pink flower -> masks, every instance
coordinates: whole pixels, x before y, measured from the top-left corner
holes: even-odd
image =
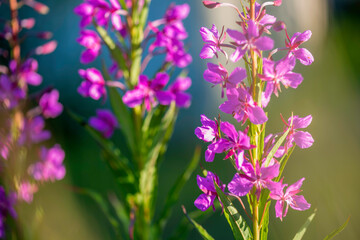
[[[244,33],[238,32],[240,31],[228,29],[227,32],[231,38],[235,39],[235,44],[237,48],[230,58],[234,62],[236,62],[243,57],[246,52],[252,50],[256,52],[261,57],[260,51],[272,50],[274,43],[272,39],[266,36],[261,36],[261,32],[259,32],[259,28],[253,20],[249,20],[247,29],[244,28]]]
[[[275,207],[276,217],[281,219],[287,215],[288,209],[289,206],[295,210],[302,211],[309,209],[311,205],[305,200],[304,196],[300,195],[295,195],[301,191],[300,189],[305,178],[303,178],[290,186],[289,186],[284,194],[283,190],[288,184],[282,184],[282,180],[279,182],[274,182],[268,186],[270,193],[270,198],[271,198],[277,201]],[[286,202],[286,207],[284,206]]]
[[[223,192],[226,187],[226,185],[222,183],[217,175],[209,171],[208,170],[206,178],[200,177],[198,174],[197,179],[197,183],[199,187],[203,192],[195,201],[194,204],[197,208],[203,211],[207,210],[210,206],[212,206],[214,211],[215,211],[214,201],[216,197],[218,197],[214,184],[214,180],[217,183]]]
[[[30,85],[32,85],[37,86],[41,84],[42,80],[42,76],[36,72],[38,69],[38,63],[35,59],[31,58],[27,58],[19,67],[15,60],[11,60],[9,64],[9,67],[12,73],[15,74],[17,73],[19,78],[24,80],[24,81]]]
[[[80,32],[80,36],[77,40],[78,43],[83,46],[87,48],[86,50],[82,52],[80,60],[81,63],[86,64],[87,64],[95,60],[98,55],[100,54],[101,46],[101,40],[97,33],[95,31],[89,30],[83,30]]]
[[[256,167],[255,170],[251,163],[244,162],[241,169],[244,173],[242,174],[236,173],[231,181],[228,185],[229,191],[235,195],[240,196],[244,196],[249,193],[251,189],[255,186],[256,188],[256,195],[259,200],[262,187],[263,188],[267,188],[268,184],[272,182],[271,180],[279,175],[280,164],[276,163],[270,166],[266,167],[260,167],[259,162],[256,162]]]
[[[171,93],[167,93],[161,90],[165,87],[169,80],[169,77],[167,73],[160,72],[156,74],[155,78],[150,81],[146,75],[140,75],[138,85],[132,90],[127,91],[123,97],[123,101],[128,107],[132,108],[136,106],[140,105],[144,102],[147,111],[150,111],[152,107],[156,106],[158,101],[163,105],[167,105],[173,100]]]
[[[222,64],[218,65],[212,63],[208,63],[207,66],[209,67],[205,71],[203,75],[204,79],[209,82],[214,84],[215,85],[221,84],[222,88],[222,92],[221,96],[224,97],[224,88],[235,88],[238,83],[242,82],[243,79],[247,76],[246,71],[245,69],[239,67],[235,68],[229,77],[228,70],[221,65]]]
[[[51,137],[51,135],[50,131],[46,130],[44,130],[45,124],[44,118],[40,116],[36,116],[36,117],[29,119],[26,120],[21,134],[19,138],[19,144],[22,145],[26,143],[29,144],[34,143],[38,143],[47,140]]]
[[[39,104],[39,105],[42,110],[43,116],[46,118],[54,118],[60,115],[63,109],[63,105],[62,104],[58,102],[59,98],[59,92],[55,89],[50,92],[44,93],[40,99]]]
[[[298,32],[295,33],[292,38],[285,42],[286,46],[288,50],[288,54],[292,56],[292,55],[297,59],[303,64],[305,65],[309,65],[313,63],[314,59],[312,55],[307,49],[303,48],[299,48],[299,45],[309,40],[312,34],[311,30],[307,30],[302,33]]]
[[[235,154],[236,160],[239,161],[239,168],[241,167],[243,160],[243,154],[244,150],[248,150],[254,148],[255,146],[250,144],[250,138],[247,134],[247,130],[243,131],[237,131],[233,125],[228,122],[221,122],[220,126],[220,130],[224,133],[225,136],[217,141],[211,144],[208,148],[215,153],[222,153],[229,150],[225,158],[226,159]]]
[[[307,132],[302,131],[298,131],[297,129],[304,128],[308,127],[310,124],[312,120],[312,116],[311,115],[305,116],[307,117],[301,118],[296,115],[297,116],[293,116],[293,124],[294,125],[290,126],[291,122],[291,116],[288,120],[288,122],[287,127],[291,127],[290,131],[286,139],[285,149],[287,150],[288,149],[292,146],[293,142],[302,149],[311,147],[314,141],[311,134]]]
[[[222,34],[224,35],[219,35],[218,31],[215,25],[213,24],[211,29],[206,29],[208,28],[203,27],[200,29],[200,33],[205,44],[202,49],[200,53],[200,58],[204,59],[211,58],[215,55],[217,57],[218,57],[217,52],[218,51],[222,52],[225,56],[227,54],[221,48],[221,44],[225,41],[226,35],[226,33]]]
[[[104,109],[99,109],[95,111],[97,116],[89,118],[89,125],[98,131],[106,138],[110,138],[118,124],[116,117],[113,115],[111,111]]]
[[[7,108],[11,109],[17,106],[20,100],[24,99],[26,95],[25,91],[19,87],[17,83],[16,82],[12,82],[8,75],[2,74],[0,77],[0,102]]]
[[[265,97],[270,97],[273,92],[278,97],[278,91],[281,91],[281,87],[280,83],[282,83],[286,88],[289,87],[296,89],[303,80],[302,74],[292,72],[295,66],[295,60],[294,56],[289,58],[285,58],[277,62],[276,63],[272,61],[267,59],[263,59],[263,74],[258,74],[260,79],[267,82],[265,93]]]
[[[227,89],[227,94],[228,100],[223,103],[219,108],[219,109],[225,113],[232,114],[235,119],[239,122],[245,123],[248,118],[253,124],[261,124],[265,123],[268,119],[262,108],[258,106],[256,102],[254,102],[250,94],[242,87],[237,88]]]
[[[98,100],[102,97],[106,96],[105,82],[100,71],[94,68],[90,68],[85,70],[81,69],[79,70],[79,74],[84,80],[81,84],[77,89],[80,94],[85,97],[90,97],[94,99],[94,100]]]
[[[48,149],[43,146],[40,153],[41,160],[34,164],[30,165],[28,171],[33,176],[35,180],[40,181],[51,181],[60,180],[64,178],[66,171],[63,165],[63,161],[65,157],[65,153],[59,144],[55,144],[52,148]]]
[[[19,187],[18,190],[18,194],[17,192],[18,199],[22,200],[28,203],[31,203],[33,200],[33,194],[37,192],[38,190],[38,189],[37,185],[27,182],[22,182]]]
[[[201,120],[202,126],[195,129],[195,135],[200,139],[207,142],[211,142],[213,143],[220,139],[218,128],[218,124],[217,120],[216,122],[207,118],[205,115],[201,115]],[[210,147],[208,147],[205,153],[205,161],[210,162],[214,161],[215,152],[214,152],[208,148]]]

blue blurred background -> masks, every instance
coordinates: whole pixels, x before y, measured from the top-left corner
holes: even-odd
[[[315,62],[309,67],[297,65],[295,71],[303,74],[305,80],[297,90],[289,89],[283,92],[279,98],[274,97],[268,107],[269,115],[268,132],[277,132],[282,130],[282,123],[278,113],[288,116],[293,112],[299,116],[313,115],[313,121],[308,130],[313,135],[315,142],[312,148],[304,150],[296,149],[285,171],[285,181],[291,184],[302,177],[306,178],[303,188],[303,194],[312,205],[310,211],[298,212],[291,209],[283,222],[274,218],[274,208],[271,209],[270,239],[291,239],[315,208],[319,209],[316,217],[304,239],[321,239],[351,216],[349,226],[335,239],[360,239],[360,230],[357,226],[360,222],[360,174],[360,113],[359,109],[360,97],[360,39],[359,22],[360,2],[355,0],[287,0],[277,9],[268,8],[269,13],[286,22],[291,35],[295,32],[310,29],[313,33],[312,39],[304,45],[314,54]],[[96,144],[79,125],[65,113],[59,118],[48,122],[48,127],[54,132],[55,138],[65,149],[67,174],[65,180],[44,186],[40,192],[36,194],[34,204],[24,206],[23,222],[31,221],[33,213],[42,206],[43,220],[38,227],[38,239],[68,240],[87,239],[111,239],[113,235],[105,217],[92,200],[71,191],[71,186],[91,188],[104,194],[114,191],[111,174],[100,158],[100,152]],[[191,157],[195,146],[202,143],[193,134],[195,128],[200,125],[200,113],[212,118],[219,114],[218,106],[221,102],[219,88],[213,88],[203,80],[202,75],[207,63],[198,56],[203,43],[198,30],[203,26],[209,27],[215,22],[219,29],[223,25],[235,27],[236,13],[229,9],[207,10],[202,5],[201,0],[183,1],[178,0],[178,4],[187,2],[191,7],[190,17],[184,21],[189,34],[189,48],[194,60],[189,69],[189,74],[193,81],[190,91],[193,96],[192,104],[189,109],[181,110],[165,160],[160,169],[160,180],[159,199],[161,204],[167,192],[176,178],[176,174],[183,169]],[[59,47],[52,55],[39,57],[39,71],[45,79],[42,86],[51,85],[59,89],[64,106],[86,117],[94,115],[96,108],[103,107],[101,103],[81,97],[76,90],[81,81],[77,73],[78,69],[89,67],[79,64],[79,57],[83,48],[77,44],[79,17],[73,14],[73,8],[82,2],[78,0],[48,0],[43,2],[50,7],[50,14],[38,17],[35,29],[52,31]],[[172,221],[165,234],[166,237],[183,215],[179,205],[183,204],[190,211],[195,209],[193,202],[200,193],[194,175],[187,184],[173,213]],[[231,239],[232,235],[224,217],[219,211],[202,223],[215,239]],[[202,159],[201,164],[210,170],[215,171],[226,184],[234,177],[232,167],[219,158],[209,165]],[[170,1],[160,0],[152,0],[149,19],[154,20],[162,17]],[[24,50],[32,48],[38,42],[28,41],[23,45]],[[32,10],[21,11],[22,16],[36,16]],[[189,239],[200,239],[199,235],[194,231],[189,235]],[[284,40],[283,35],[273,36],[282,45]],[[102,61],[98,60],[89,66],[100,67]],[[200,174],[200,166],[196,173]],[[235,0],[230,2],[237,4]]]

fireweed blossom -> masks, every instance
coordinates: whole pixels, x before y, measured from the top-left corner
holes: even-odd
[[[218,196],[214,184],[214,182],[220,187],[221,191],[225,191],[226,185],[222,183],[217,175],[211,172],[207,172],[207,174],[206,178],[204,178],[198,175],[197,178],[197,183],[200,189],[200,190],[204,192],[196,199],[194,203],[196,207],[202,211],[206,211],[208,208],[212,206],[213,210],[215,211],[214,201]]]
[[[230,59],[234,62],[238,62],[237,61],[242,58],[247,51],[252,51],[256,52],[261,57],[260,51],[272,50],[274,43],[272,39],[266,36],[261,36],[262,32],[253,20],[249,20],[247,29],[244,28],[242,34],[240,31],[228,29],[227,32],[231,38],[235,41],[236,51],[231,55]]]
[[[116,117],[112,114],[112,112],[106,109],[98,109],[96,112],[96,116],[89,119],[89,125],[99,132],[106,138],[110,138],[112,135],[115,129],[118,125]]]
[[[227,88],[235,88],[238,83],[242,82],[245,77],[246,79],[246,70],[242,68],[238,67],[234,69],[232,73],[229,76],[227,69],[220,65],[222,64],[218,65],[211,63],[207,64],[208,68],[204,71],[203,78],[207,81],[216,85],[220,84],[222,88],[222,91],[221,96],[224,97],[224,89]]]
[[[90,68],[86,70],[82,69],[79,70],[79,74],[84,80],[78,88],[78,93],[85,97],[89,97],[95,100],[99,100],[101,97],[105,97],[106,95],[105,81],[100,71],[95,68]]]
[[[101,47],[101,40],[97,33],[91,30],[83,30],[80,32],[81,36],[77,39],[78,43],[86,48],[82,53],[80,58],[80,62],[84,64],[87,64],[93,62],[97,57],[100,53]]]
[[[172,98],[171,94],[166,92],[162,91],[168,82],[169,81],[169,77],[167,73],[157,73],[156,77],[150,81],[146,75],[140,75],[139,80],[139,84],[132,90],[127,91],[123,97],[123,101],[126,105],[130,107],[134,107],[140,105],[144,103],[147,111],[150,111],[152,107],[156,106],[158,101],[160,104],[167,105],[171,102]]]
[[[0,110],[2,118],[2,125],[0,129],[0,167],[1,175],[0,180],[1,184],[0,189],[0,238],[7,238],[5,232],[9,233],[13,238],[22,239],[21,231],[16,231],[22,228],[21,223],[17,218],[14,208],[21,200],[30,205],[34,198],[34,194],[47,182],[63,179],[66,171],[63,162],[65,154],[60,145],[56,144],[56,149],[61,149],[61,158],[50,157],[53,150],[48,151],[47,159],[32,153],[43,152],[44,146],[51,137],[51,132],[46,129],[45,119],[58,117],[64,109],[59,100],[59,93],[56,89],[50,88],[34,93],[29,93],[29,85],[38,86],[42,84],[43,78],[38,72],[38,61],[34,58],[38,55],[45,55],[53,52],[56,48],[57,42],[53,40],[41,44],[26,54],[21,53],[21,44],[27,41],[29,37],[35,37],[38,41],[51,40],[52,32],[37,32],[31,29],[36,25],[34,18],[22,19],[18,12],[22,8],[30,7],[41,14],[46,14],[49,10],[47,6],[35,1],[22,1],[12,0],[5,4],[1,4],[0,8],[5,7],[10,7],[11,19],[2,21],[3,26],[0,35],[1,42],[7,42],[0,51],[1,57],[7,65],[0,65]],[[23,214],[18,212],[19,217]],[[16,229],[12,226],[16,224]]]
[[[281,0],[264,2],[261,5],[255,1],[248,1],[248,6],[241,6],[246,11],[240,12],[238,7],[231,3],[210,1],[203,1],[204,6],[210,9],[222,7],[230,7],[236,11],[238,15],[236,22],[238,28],[228,29],[220,35],[215,26],[210,30],[204,27],[200,28],[200,34],[205,44],[199,53],[202,59],[215,57],[219,51],[236,63],[243,58],[246,71],[235,65],[235,71],[229,75],[227,63],[208,63],[203,76],[204,80],[214,85],[221,85],[222,96],[225,101],[218,107],[222,112],[230,115],[241,124],[233,125],[228,122],[220,121],[220,114],[215,122],[201,114],[202,126],[195,129],[195,134],[199,139],[210,143],[205,153],[205,162],[212,162],[215,154],[226,153],[224,160],[231,163],[236,173],[231,181],[227,184],[228,192],[223,192],[230,202],[234,197],[242,203],[241,197],[246,197],[252,211],[246,211],[245,205],[241,204],[252,223],[252,229],[246,226],[239,230],[244,234],[252,232],[247,238],[257,240],[267,238],[267,233],[268,225],[269,208],[265,206],[272,200],[276,201],[275,208],[276,216],[282,220],[286,215],[289,206],[297,210],[304,210],[309,209],[310,205],[303,196],[298,195],[303,178],[283,191],[287,185],[281,181],[284,167],[296,146],[302,149],[311,146],[314,141],[310,133],[298,130],[308,126],[312,119],[311,114],[303,118],[295,116],[283,121],[285,125],[284,131],[279,133],[268,133],[265,126],[268,119],[268,113],[264,110],[269,107],[272,93],[279,97],[281,92],[281,85],[295,89],[304,81],[302,75],[294,72],[297,58],[303,65],[309,65],[314,61],[310,52],[306,49],[298,47],[303,43],[309,40],[311,34],[309,30],[302,33],[296,33],[289,39],[285,23],[266,13],[268,7],[277,7],[281,5]],[[195,206],[201,210],[206,210],[213,202],[219,192],[214,191],[211,184],[203,188],[204,194],[195,201]],[[284,30],[286,34],[285,46],[273,50],[274,42],[271,37],[273,32],[280,32]],[[280,50],[288,52],[284,57],[274,62],[273,57]],[[213,170],[211,177],[205,176],[209,183],[212,176],[216,176]],[[231,205],[231,212],[234,213],[234,205]],[[237,233],[232,226],[235,238]],[[230,38],[226,39],[225,32]],[[228,207],[226,202],[224,208]]]
[[[202,126],[195,129],[195,134],[199,139],[204,141],[206,142],[210,142],[214,143],[218,140],[220,139],[219,130],[218,131],[219,125],[218,121],[214,121],[209,119],[204,115],[201,115],[201,120]],[[208,147],[205,153],[205,161],[210,162],[214,161],[215,152],[210,149]]]
[[[303,178],[288,187],[284,194],[284,188],[287,187],[287,184],[282,184],[282,179],[280,182],[269,184],[270,194],[270,198],[277,201],[275,207],[276,217],[282,220],[287,214],[289,206],[295,210],[302,211],[309,209],[311,205],[305,199],[303,195],[296,195],[302,191],[300,189],[305,178]]]
[[[213,24],[211,29],[206,29],[208,28],[203,27],[200,29],[200,33],[205,44],[202,49],[200,53],[200,58],[205,59],[209,58],[213,58],[214,56],[218,57],[217,53],[218,51],[222,52],[225,56],[227,56],[226,52],[221,49],[221,45],[225,40],[226,36],[226,32],[222,32],[219,36],[219,33],[215,25]]]
[[[295,57],[290,57],[281,60],[276,63],[272,61],[267,59],[263,59],[263,69],[264,73],[258,75],[261,80],[269,82],[266,86],[265,95],[270,97],[273,92],[277,97],[279,94],[279,90],[281,93],[281,87],[280,83],[287,88],[290,87],[296,89],[303,80],[302,74],[292,72],[295,66]]]
[[[228,100],[223,103],[219,108],[223,112],[228,114],[232,114],[235,119],[243,124],[244,124],[248,118],[252,124],[260,124],[265,123],[268,119],[264,111],[261,107],[257,106],[257,103],[253,99],[249,92],[245,88],[239,87],[241,88],[233,88],[227,90],[227,94]]]

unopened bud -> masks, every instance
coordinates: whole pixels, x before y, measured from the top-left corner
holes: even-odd
[[[35,19],[33,18],[27,18],[29,19],[25,19],[21,20],[21,27],[28,29],[30,29],[34,27],[35,23]]]
[[[274,2],[274,6],[280,6],[282,4],[282,0],[275,0]]]
[[[57,47],[57,43],[54,39],[53,41],[51,41],[43,45],[36,48],[35,50],[35,54],[38,55],[44,55],[52,53],[56,48]]]
[[[222,3],[211,1],[203,1],[204,6],[210,9],[216,8],[220,6],[221,4]]]
[[[32,8],[39,13],[44,15],[48,13],[49,12],[49,8],[45,4],[38,2],[37,2],[33,0],[25,0],[25,4]]]
[[[282,21],[277,21],[279,22],[275,22],[272,26],[274,30],[274,31],[279,32],[287,28],[286,27],[286,26],[284,22]]]

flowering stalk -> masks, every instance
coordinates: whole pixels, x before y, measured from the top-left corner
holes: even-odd
[[[54,118],[61,114],[63,107],[59,102],[59,93],[56,89],[48,88],[29,96],[28,85],[41,85],[42,77],[37,73],[38,63],[32,56],[48,54],[54,51],[57,43],[52,41],[39,46],[23,57],[21,53],[21,43],[29,37],[34,35],[41,39],[49,39],[50,32],[33,33],[31,31],[24,33],[24,29],[31,29],[35,23],[34,18],[20,19],[18,15],[19,9],[24,6],[28,6],[44,15],[48,10],[47,6],[32,0],[23,1],[9,0],[8,5],[11,19],[4,23],[0,38],[8,43],[1,47],[1,62],[5,65],[0,65],[0,109],[2,118],[0,132],[0,168],[1,174],[0,185],[0,203],[1,207],[0,220],[0,238],[6,238],[5,234],[15,235],[19,239],[23,239],[21,223],[16,220],[17,216],[15,209],[20,202],[24,201],[30,204],[33,200],[33,195],[44,182],[59,180],[65,176],[65,169],[62,163],[65,156],[64,152],[58,143],[49,149],[44,145],[44,141],[50,139],[51,135],[50,131],[44,129],[46,118]]]
[[[77,41],[86,48],[80,58],[81,63],[86,64],[92,63],[102,52],[102,46],[107,46],[113,65],[107,68],[104,63],[101,71],[94,67],[79,70],[79,75],[83,80],[78,89],[81,95],[96,100],[103,99],[104,104],[108,99],[113,110],[97,109],[95,117],[91,117],[87,123],[82,118],[72,113],[75,118],[79,120],[102,147],[104,158],[117,180],[117,190],[121,193],[110,199],[100,196],[107,204],[113,205],[116,200],[122,207],[122,215],[117,217],[122,228],[114,228],[115,233],[123,239],[159,239],[170,215],[173,206],[182,186],[190,176],[195,167],[198,157],[193,160],[175,185],[170,193],[159,217],[155,217],[155,210],[158,169],[173,131],[179,108],[189,107],[191,102],[191,95],[185,92],[191,85],[191,79],[187,77],[184,70],[177,76],[172,73],[177,68],[186,68],[192,60],[191,56],[185,51],[184,40],[188,37],[182,21],[189,15],[190,8],[188,4],[177,5],[171,4],[162,18],[152,21],[147,21],[150,4],[150,0],[137,1],[133,0],[112,0],[108,1],[100,0],[86,0],[75,8],[74,12],[81,17],[80,25],[81,29],[80,36]],[[162,56],[160,66],[148,68],[156,56]],[[120,132],[121,144],[116,145],[110,138],[117,138],[114,132]],[[92,23],[95,30],[89,28]]]
[[[215,203],[213,196],[218,196],[226,217],[233,231],[235,239],[267,239],[269,219],[269,211],[271,200],[277,201],[275,207],[276,216],[282,220],[286,215],[289,206],[294,209],[303,211],[311,207],[302,195],[298,195],[304,178],[287,188],[285,195],[283,191],[287,184],[283,184],[282,172],[288,159],[296,146],[303,148],[309,148],[314,141],[310,133],[294,130],[298,128],[305,128],[310,124],[312,119],[311,115],[303,118],[291,115],[288,121],[283,120],[286,125],[283,133],[265,135],[267,118],[265,110],[273,93],[277,96],[281,90],[281,84],[286,87],[297,88],[303,79],[300,74],[292,72],[297,59],[306,66],[314,62],[311,53],[307,50],[300,50],[299,45],[308,40],[312,32],[296,33],[290,40],[285,24],[281,22],[277,22],[274,16],[266,14],[267,6],[281,6],[281,1],[266,2],[261,5],[254,0],[250,0],[248,7],[242,13],[235,5],[211,1],[203,1],[204,5],[209,9],[225,6],[234,8],[239,16],[238,22],[239,30],[227,29],[226,32],[231,39],[229,43],[225,43],[226,35],[220,36],[215,25],[210,29],[203,27],[200,32],[205,44],[200,54],[200,58],[211,58],[220,52],[235,63],[243,59],[247,70],[237,67],[230,75],[232,81],[222,78],[222,97],[226,96],[224,103],[219,106],[220,111],[230,114],[245,127],[242,131],[237,130],[235,126],[218,118],[213,121],[202,115],[201,119],[202,125],[195,130],[195,134],[200,139],[211,143],[205,153],[205,159],[208,163],[213,161],[215,154],[226,153],[225,159],[229,159],[236,172],[232,180],[227,186],[229,193],[225,193],[225,186],[220,185],[219,177],[214,173],[208,172],[209,181],[212,185],[197,182],[201,190],[208,193],[209,197],[200,197],[195,200],[195,206],[204,211]],[[240,197],[246,196],[251,212],[252,229],[248,226],[247,221],[238,214],[230,200],[230,196],[234,196],[241,201]],[[274,41],[267,35],[271,29],[277,32],[284,30],[287,38],[286,47],[274,50]],[[216,64],[208,64],[208,68],[204,74],[204,80],[214,83]],[[282,50],[287,52],[286,56],[277,61],[273,61],[274,54]],[[229,74],[224,66],[219,64],[221,71],[217,70],[216,74]],[[248,85],[244,81],[247,75],[237,74],[242,71],[247,73]],[[266,51],[270,51],[269,56],[264,57]],[[231,55],[227,50],[232,51]]]

